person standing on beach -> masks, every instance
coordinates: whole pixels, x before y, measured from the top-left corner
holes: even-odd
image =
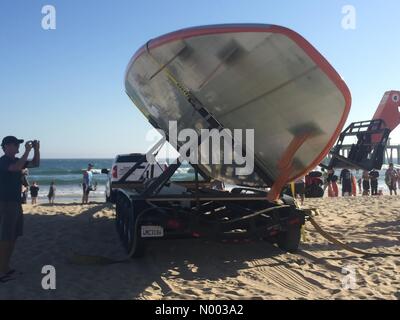
[[[40,189],[38,185],[35,180],[30,188],[31,200],[32,202],[30,203],[35,204],[37,203],[38,192],[39,190]]]
[[[25,141],[12,136],[8,136],[3,139],[1,144],[4,154],[0,159],[0,282],[6,282],[14,279],[15,274],[15,270],[10,268],[10,262],[17,238],[23,235],[23,211],[21,202],[22,176],[22,170],[27,167],[31,168],[40,166],[40,144],[38,140],[25,142],[25,152],[21,158],[15,157],[19,152],[19,145]],[[28,156],[32,149],[34,149],[34,156],[32,160],[28,162]]]
[[[385,181],[389,189],[390,193],[391,196],[393,193],[396,195],[397,195],[397,184],[398,176],[397,172],[394,168],[394,167],[393,163],[390,163],[388,168],[385,174]]]
[[[370,175],[368,171],[366,170],[364,170],[362,174],[362,181],[363,191],[362,195],[364,196],[368,196],[370,193]]]
[[[379,173],[377,170],[373,169],[374,170],[371,170],[369,174],[371,187],[371,195],[375,196],[378,195],[378,183]]]
[[[22,170],[22,204],[26,204],[27,202],[28,193],[29,183],[28,178],[29,172],[27,168],[26,168]]]
[[[352,175],[350,171],[348,169],[344,168],[341,172],[340,177],[340,182],[342,186],[342,197],[347,196],[351,196],[352,192]]]
[[[49,190],[48,196],[49,202],[50,204],[54,204],[55,196],[56,189],[54,181],[52,181],[50,185]]]
[[[334,174],[333,175],[331,179],[331,184],[333,193],[333,197],[338,197],[339,193],[337,182],[338,182],[338,176]]]
[[[84,171],[83,176],[82,188],[83,188],[82,204],[88,204],[89,194],[90,192],[93,188],[93,174],[92,170],[94,166],[92,165],[94,164],[89,163],[88,166],[87,170]]]
[[[305,195],[305,176],[303,176],[296,180],[294,186],[295,193],[294,198],[296,198],[298,194],[299,195],[301,200],[301,205],[305,204],[304,203]]]
[[[337,184],[338,178],[336,174],[335,176],[335,172],[333,168],[332,168],[328,170],[328,185],[329,183],[328,190],[328,197],[338,197],[338,188]]]

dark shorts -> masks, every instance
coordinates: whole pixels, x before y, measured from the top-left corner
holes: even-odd
[[[342,183],[342,192],[344,193],[346,192],[351,193],[352,191],[352,184],[350,180],[343,180]]]
[[[295,193],[301,195],[305,193],[305,183],[295,183]]]
[[[17,202],[8,202],[0,201],[0,241],[14,241],[23,234],[23,213],[21,204]]]

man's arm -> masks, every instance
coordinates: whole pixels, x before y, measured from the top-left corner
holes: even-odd
[[[27,168],[35,168],[40,166],[40,143],[39,141],[35,141],[33,145],[34,152],[34,156],[32,160],[28,162]]]
[[[25,168],[27,161],[27,159],[32,148],[32,142],[27,142],[25,145],[25,151],[22,157],[15,163],[10,165],[8,168],[9,171],[17,172],[23,170],[21,169]]]

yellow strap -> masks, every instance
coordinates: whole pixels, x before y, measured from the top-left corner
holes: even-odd
[[[295,200],[296,197],[295,190],[295,186],[294,182],[291,182],[290,184],[292,195]]]
[[[373,253],[357,249],[350,246],[340,241],[322,229],[322,227],[315,221],[313,217],[309,216],[309,220],[317,232],[321,234],[324,238],[333,243],[337,245],[343,249],[356,254],[370,256],[400,256],[400,254],[390,253],[377,253],[379,252]]]

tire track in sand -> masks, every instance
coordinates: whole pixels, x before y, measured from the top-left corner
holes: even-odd
[[[243,269],[239,271],[239,278],[243,283],[254,286],[265,291],[265,284],[268,284],[268,292],[273,291],[274,294],[283,297],[304,298],[321,289],[319,287],[311,283],[302,275],[286,266],[284,262],[278,261],[275,259],[267,258],[265,259],[260,259],[249,262],[249,269]]]

